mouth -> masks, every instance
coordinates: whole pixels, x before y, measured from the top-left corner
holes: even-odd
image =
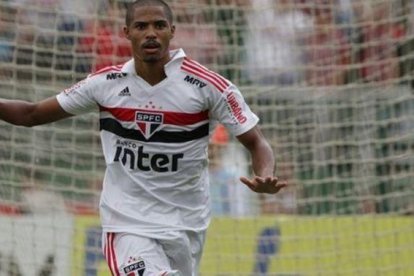
[[[154,41],[148,41],[143,44],[142,47],[143,48],[145,52],[150,53],[154,53],[159,50],[159,49],[161,46],[158,42]]]

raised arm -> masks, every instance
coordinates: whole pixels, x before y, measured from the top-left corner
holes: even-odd
[[[252,191],[259,193],[265,193],[274,194],[287,185],[286,181],[279,181],[277,177],[274,174],[275,161],[272,149],[260,130],[257,126],[243,134],[236,137],[246,147],[251,155],[252,161],[252,166],[255,176],[251,179],[241,176],[240,181],[247,185]]]
[[[0,99],[0,119],[12,124],[17,125],[29,127],[48,123],[72,116],[72,115],[64,111],[58,102],[55,96],[51,97],[36,103],[31,103],[26,101],[14,100],[10,100]]]

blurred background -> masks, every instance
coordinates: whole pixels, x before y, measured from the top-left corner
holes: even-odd
[[[237,85],[255,113],[259,116],[262,129],[273,147],[277,163],[277,175],[289,181],[289,186],[276,196],[251,194],[238,180],[239,176],[251,174],[248,156],[231,135],[219,125],[211,137],[210,156],[211,197],[213,218],[200,275],[414,275],[414,269],[414,153],[414,0],[168,0],[175,13],[176,34],[170,48],[183,48],[187,55],[227,78]],[[100,255],[100,234],[97,210],[104,164],[99,138],[98,114],[88,115],[29,129],[0,122],[0,234],[0,275],[95,275],[108,273]],[[130,47],[122,32],[126,0],[0,0],[0,97],[35,101],[54,95],[84,78],[90,73],[110,65],[120,64],[130,59]]]

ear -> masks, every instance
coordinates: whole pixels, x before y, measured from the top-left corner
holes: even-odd
[[[175,25],[172,25],[171,28],[171,39],[174,37],[176,28]]]
[[[129,30],[127,26],[124,26],[123,29],[124,34],[127,39],[130,40]]]

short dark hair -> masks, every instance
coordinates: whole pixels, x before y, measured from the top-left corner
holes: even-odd
[[[133,19],[133,15],[134,11],[137,6],[162,6],[166,15],[168,21],[171,25],[173,22],[173,14],[172,10],[168,4],[165,1],[161,0],[136,0],[136,1],[128,3],[127,2],[126,9],[126,13],[125,22],[126,26],[130,25]]]

